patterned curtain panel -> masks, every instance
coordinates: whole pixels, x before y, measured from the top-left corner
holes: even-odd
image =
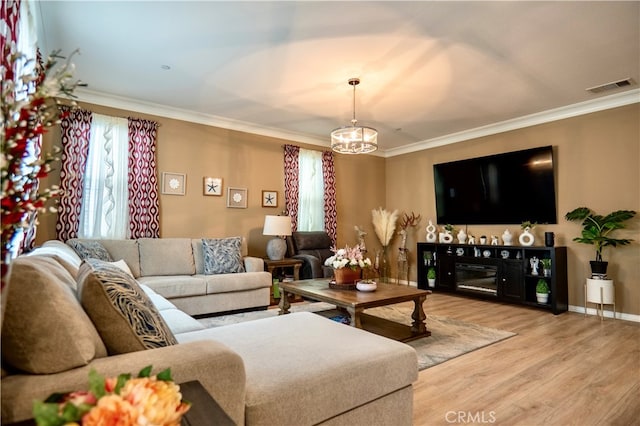
[[[56,227],[57,239],[63,241],[77,237],[80,219],[82,195],[83,191],[83,176],[85,171],[89,148],[90,132],[92,115],[90,111],[79,109],[72,109],[63,106],[63,117],[61,121],[62,145],[60,184],[61,192],[58,209],[58,217]]]
[[[299,147],[291,145],[284,145],[284,164],[285,186],[285,206],[288,213],[291,218],[292,224],[292,232],[297,230],[298,217],[299,189]]]
[[[0,52],[2,53],[1,62],[2,67],[7,68],[9,64],[7,54],[15,49],[18,37],[18,24],[20,12],[20,6],[21,2],[18,0],[3,0],[0,9]]]
[[[336,196],[335,181],[334,154],[330,151],[323,151],[322,160],[324,187],[324,222],[325,230],[332,240],[333,245],[336,245],[337,235],[337,219]]]
[[[152,121],[139,119],[129,118],[129,162],[128,179],[129,201],[129,223],[130,237],[135,239],[144,237],[155,238],[159,237],[160,226],[159,215],[159,203],[156,158],[156,139],[158,123]]]

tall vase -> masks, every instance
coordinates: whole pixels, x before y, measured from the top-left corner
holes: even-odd
[[[390,272],[390,266],[388,256],[388,247],[383,245],[382,251],[379,262],[379,276],[380,276],[379,280],[384,283],[388,283]]]

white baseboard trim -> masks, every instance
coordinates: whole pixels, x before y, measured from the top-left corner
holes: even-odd
[[[615,318],[627,321],[640,322],[640,315],[624,313],[622,312],[615,312]],[[584,306],[579,306],[569,305],[568,311],[573,312],[585,314],[585,310]],[[586,314],[595,316],[599,314],[595,308],[587,307]],[[613,311],[605,309],[604,312],[604,318],[613,318]],[[611,304],[607,306],[611,309]]]

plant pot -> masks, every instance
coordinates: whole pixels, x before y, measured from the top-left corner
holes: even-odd
[[[614,304],[615,300],[615,290],[613,280],[593,279],[588,278],[586,288],[586,301],[592,303]]]
[[[362,273],[362,269],[358,267],[354,269],[348,267],[338,269],[334,269],[335,284],[331,283],[330,287],[333,288],[356,289],[356,282],[361,279]]]
[[[537,302],[541,304],[547,304],[548,302],[549,294],[547,293],[536,293]]]
[[[436,279],[428,279],[428,286],[429,288],[433,288],[435,287],[435,283]]]
[[[590,261],[590,263],[592,275],[606,275],[607,268],[608,266],[608,262],[604,261]]]

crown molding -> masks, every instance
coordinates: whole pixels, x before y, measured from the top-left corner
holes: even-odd
[[[627,105],[640,102],[640,89],[635,89],[595,99],[570,105],[451,134],[418,142],[401,147],[380,151],[368,154],[387,158],[460,142],[564,119]],[[79,88],[74,92],[78,100],[93,104],[169,118],[216,127],[318,146],[325,148],[329,148],[327,140],[307,134],[262,126],[258,124],[231,119],[153,103],[140,101],[129,98]]]
[[[459,132],[384,151],[385,158],[391,157],[460,142],[509,131],[569,118],[618,107],[640,102],[640,88],[624,92],[545,111]]]
[[[154,103],[142,101],[115,95],[78,88],[74,93],[79,101],[114,108],[137,112],[215,127],[255,134],[280,139],[330,148],[327,140],[315,137],[308,134],[301,133],[263,126],[255,123],[240,121],[214,115],[201,113]]]

